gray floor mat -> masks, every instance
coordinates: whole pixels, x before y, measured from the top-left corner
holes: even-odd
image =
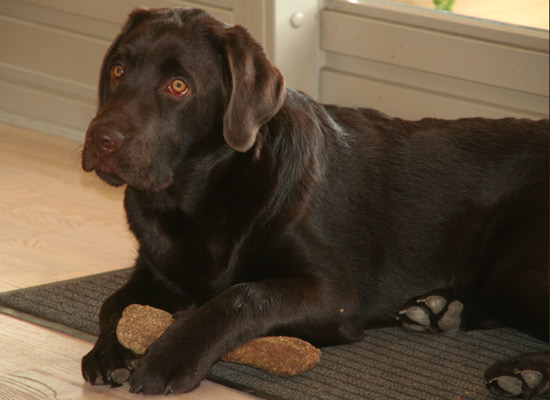
[[[534,339],[513,329],[507,328],[440,335],[431,335],[407,332],[400,328],[366,330],[363,340],[353,344],[323,348],[321,364],[304,375],[291,378],[280,378],[248,367],[222,362],[217,363],[212,370],[210,379],[268,399],[302,400],[417,399],[421,400],[436,399],[462,400],[469,399],[497,399],[486,391],[483,381],[483,371],[496,360],[525,352],[548,351],[548,344]],[[129,275],[130,270],[123,270],[0,294],[0,305],[13,309],[93,335],[97,335],[98,315],[100,306],[106,297],[123,284]]]

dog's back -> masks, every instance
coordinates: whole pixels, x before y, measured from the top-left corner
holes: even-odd
[[[375,110],[324,106],[332,122],[336,146],[323,156],[328,165],[312,206],[318,227],[334,246],[346,250],[341,252],[355,275],[367,325],[379,322],[414,295],[440,287],[450,287],[475,299],[487,304],[491,311],[506,315],[509,320],[511,305],[497,300],[494,275],[508,276],[511,272],[528,278],[528,283],[510,277],[501,293],[517,290],[541,293],[535,302],[540,314],[548,316],[548,230],[550,121],[544,120],[471,118],[456,120],[425,119],[418,121],[397,120]],[[541,324],[538,316],[529,330],[538,337],[548,337],[548,323]],[[486,315],[478,312],[471,321],[471,329],[486,323]]]

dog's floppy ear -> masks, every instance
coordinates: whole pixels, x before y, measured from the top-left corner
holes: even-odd
[[[284,101],[286,92],[283,77],[279,70],[268,60],[262,48],[242,26],[237,25],[225,30],[225,44],[229,82],[229,95],[224,120],[223,132],[226,143],[235,150],[242,152],[248,151],[255,143],[257,134],[261,126],[270,120],[280,109]]]
[[[106,102],[106,89],[111,79],[110,62],[112,57],[117,50],[123,39],[127,36],[129,32],[146,19],[150,18],[153,13],[149,10],[141,8],[135,8],[129,15],[129,16],[119,35],[115,39],[107,51],[102,63],[100,72],[99,93],[99,103],[100,107]]]

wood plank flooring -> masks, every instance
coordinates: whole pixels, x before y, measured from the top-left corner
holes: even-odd
[[[123,190],[110,187],[101,183],[93,174],[86,174],[80,169],[79,154],[80,145],[76,142],[5,125],[0,125],[0,277],[0,290],[4,291],[82,276],[132,266],[136,244],[127,229],[122,204]]]
[[[136,245],[127,228],[122,205],[123,189],[112,188],[102,183],[92,174],[85,174],[80,167],[80,145],[72,141],[0,123],[0,291],[6,291],[99,273],[131,266],[134,258]],[[0,400],[58,399],[63,400],[129,399],[146,398],[128,393],[128,385],[115,389],[91,386],[83,381],[80,372],[80,359],[93,346],[89,342],[2,314],[0,314]],[[256,398],[206,381],[194,392],[184,395],[173,395],[167,398],[198,400],[243,400]]]

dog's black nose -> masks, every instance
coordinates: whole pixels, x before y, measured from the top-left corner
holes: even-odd
[[[109,156],[121,149],[124,143],[125,139],[121,133],[115,129],[106,125],[92,123],[88,129],[82,156],[82,165],[84,170],[89,172],[95,168],[106,163]]]
[[[92,144],[99,155],[107,155],[115,152],[119,150],[122,146],[124,142],[124,136],[116,130],[110,127],[102,125],[98,125],[91,128],[93,130],[90,132],[91,136]]]

